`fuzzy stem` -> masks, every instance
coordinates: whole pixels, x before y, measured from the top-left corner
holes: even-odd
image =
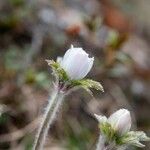
[[[104,137],[100,135],[98,141],[97,145],[96,150],[105,150],[105,141]]]
[[[97,145],[96,150],[113,150],[113,149],[115,145],[113,142],[108,144],[107,146],[105,145],[106,141],[105,137],[102,135],[100,135],[99,138]]]
[[[56,87],[51,97],[48,102],[49,102],[45,111],[45,113],[42,121],[37,134],[33,148],[33,150],[42,150],[43,148],[46,136],[47,136],[48,130],[53,122],[61,104],[64,96]]]

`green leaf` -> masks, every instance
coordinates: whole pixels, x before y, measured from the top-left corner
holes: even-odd
[[[127,137],[132,139],[136,139],[138,141],[150,141],[150,138],[148,137],[147,136],[143,131],[131,131],[127,133]]]
[[[102,86],[99,82],[89,79],[83,79],[79,80],[72,80],[72,84],[75,86],[80,86],[88,91],[89,91],[90,87],[91,88],[102,91],[103,93],[104,91],[104,90]]]
[[[135,136],[141,141],[150,141],[150,138],[142,131],[134,131],[136,132],[132,131],[130,132],[134,132],[134,136]]]
[[[143,147],[145,146],[141,143],[139,142],[142,141],[150,141],[150,138],[146,136],[146,134],[142,131],[131,131],[129,132],[120,139],[121,143],[124,144],[133,145],[139,147]]]

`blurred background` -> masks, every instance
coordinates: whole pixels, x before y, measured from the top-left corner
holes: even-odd
[[[108,115],[120,108],[126,108],[131,111],[133,120],[133,129],[145,131],[150,136],[150,40],[150,1],[146,0],[0,0],[0,150],[31,150],[37,128],[39,124],[39,119],[44,110],[51,90],[52,77],[50,68],[45,61],[45,59],[56,59],[58,56],[62,56],[72,43],[76,47],[81,47],[87,51],[90,55],[95,57],[94,66],[88,76],[93,79],[100,82],[104,87],[105,93],[94,91],[93,98],[83,90],[79,90],[67,96],[65,101],[55,123],[54,123],[49,131],[49,135],[46,143],[45,150],[94,150],[99,134],[98,124],[93,115],[94,113]],[[150,150],[150,143],[145,143],[146,147],[142,150]],[[131,147],[130,150],[139,150],[141,149]]]

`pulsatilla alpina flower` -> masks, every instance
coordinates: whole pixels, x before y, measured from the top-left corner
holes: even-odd
[[[95,89],[103,91],[103,89],[102,85],[98,82],[94,81],[90,79],[84,79],[84,77],[88,74],[91,69],[93,65],[94,59],[94,57],[90,58],[88,54],[81,48],[74,48],[71,44],[71,48],[68,50],[67,51],[63,57],[58,57],[56,62],[52,60],[46,60],[51,67],[52,67],[53,73],[59,80],[59,83],[61,90],[69,90],[75,87],[81,87],[87,90],[88,91],[90,91],[89,88],[95,88]]]
[[[67,51],[62,59],[62,60],[59,61],[61,67],[65,70],[67,74],[70,78],[70,79],[74,80],[83,79],[91,69],[93,65],[94,57],[90,58],[89,59],[89,55],[81,48],[74,48],[71,44],[71,48]]]
[[[131,119],[130,112],[128,110],[124,109],[121,109],[117,111],[111,115],[108,119],[108,123],[110,123],[113,129],[120,135],[122,135],[126,133],[130,130],[131,126]]]
[[[54,81],[54,86],[52,94],[49,100],[47,101],[49,102],[46,109],[45,108],[45,113],[43,117],[43,119],[40,126],[34,143],[33,150],[42,150],[44,145],[48,130],[54,121],[56,117],[56,115],[63,101],[65,96],[72,90],[74,90],[79,87],[81,87],[85,89],[89,92],[91,92],[89,88],[92,88],[103,91],[103,89],[102,85],[98,82],[94,81],[90,79],[84,79],[84,78],[88,73],[91,69],[93,65],[94,58],[90,58],[88,54],[81,48],[74,48],[72,45],[71,47],[65,54],[63,58],[62,57],[58,57],[57,62],[56,62],[52,60],[45,60],[47,61],[49,66],[51,66],[53,73],[56,79],[55,83]]]
[[[114,113],[108,118],[106,116],[102,116],[94,114],[99,123],[99,127],[101,131],[101,136],[105,138],[106,141],[105,142],[110,144],[111,145],[115,145],[113,146],[119,149],[120,147],[121,149],[125,148],[129,145],[135,145],[133,146],[143,147],[144,145],[139,142],[142,141],[146,141],[150,140],[150,138],[146,136],[146,134],[142,131],[130,131],[131,125],[131,118],[130,113],[128,110],[124,109],[120,109]]]

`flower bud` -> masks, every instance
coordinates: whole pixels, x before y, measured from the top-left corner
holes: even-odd
[[[121,109],[117,111],[111,115],[108,119],[108,121],[111,125],[119,134],[120,135],[122,135],[126,133],[130,130],[131,126],[131,119],[130,112],[128,110],[124,109]]]
[[[61,61],[59,58],[59,62],[61,66],[66,72],[67,74],[70,78],[70,79],[75,80],[81,79],[85,77],[91,69],[93,65],[94,57],[90,58],[89,59],[89,55],[81,48],[74,48],[72,45],[71,48],[68,50],[67,51]]]

